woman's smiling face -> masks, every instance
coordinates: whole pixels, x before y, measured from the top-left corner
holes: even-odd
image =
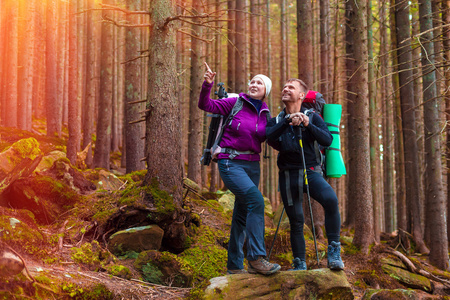
[[[265,86],[264,82],[261,78],[257,77],[255,77],[250,81],[249,86],[248,93],[251,98],[261,100],[264,98],[265,94]]]

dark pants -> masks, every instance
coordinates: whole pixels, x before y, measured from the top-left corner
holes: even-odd
[[[280,191],[284,206],[290,223],[291,235],[291,244],[294,258],[305,259],[305,241],[303,233],[304,218],[304,214],[302,206],[303,197],[303,193],[306,193],[306,185],[303,184],[303,170],[295,170],[279,171],[279,183]],[[320,203],[324,209],[325,213],[325,228],[329,244],[333,241],[339,242],[340,236],[340,216],[337,196],[333,189],[323,177],[321,173],[308,169],[307,176],[309,186],[310,196]],[[300,191],[299,187],[300,185],[304,186]]]
[[[222,179],[226,187],[235,195],[235,199],[228,250],[228,257],[227,268],[231,270],[240,269],[244,268],[243,262],[244,260],[243,246],[245,239],[247,243],[247,259],[251,261],[256,259],[260,256],[266,256],[264,237],[265,228],[264,219],[264,200],[262,195],[258,188],[260,176],[260,168],[258,160],[254,162],[239,160],[220,159],[218,163],[219,171]]]

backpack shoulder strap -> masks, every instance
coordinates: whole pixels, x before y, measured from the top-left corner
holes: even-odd
[[[241,98],[242,97],[238,97],[236,102],[233,107],[230,113],[226,119],[226,121],[222,123],[220,132],[215,141],[212,147],[214,149],[218,146],[222,139],[225,127],[228,123],[232,122],[233,119],[236,114],[241,110],[242,110],[244,102]]]

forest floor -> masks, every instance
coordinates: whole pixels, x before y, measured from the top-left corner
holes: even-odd
[[[97,299],[197,299],[193,290],[198,289],[198,285],[193,288],[168,286],[143,281],[142,273],[134,267],[135,259],[120,258],[120,264],[128,268],[131,274],[127,279],[113,275],[104,268],[94,268],[90,265],[76,262],[73,258],[73,251],[83,243],[91,243],[95,238],[95,234],[78,235],[75,239],[66,232],[66,236],[60,242],[46,243],[52,246],[42,250],[46,252],[45,259],[31,255],[17,247],[15,251],[22,256],[29,275],[17,280],[3,282],[0,279],[0,299],[9,299],[6,295],[11,295],[10,299],[34,299],[28,295],[32,295],[37,286],[50,292],[51,297],[41,297],[41,299],[95,299],[86,295],[86,291],[93,286],[98,286],[92,290],[110,296]],[[368,255],[363,254],[352,245],[353,234],[351,229],[343,227],[341,237],[343,251],[342,256],[345,266],[345,274],[352,288],[355,299],[360,299],[367,289],[406,289],[407,287],[383,271],[381,260],[392,255],[385,250],[396,248],[403,251],[396,234],[382,234],[381,243],[373,246]],[[219,210],[217,200],[214,205],[190,192],[186,200],[192,214],[200,217],[202,226],[216,232],[223,232],[226,237],[230,227],[230,213],[226,216]],[[80,229],[87,224],[93,224],[97,222],[91,219],[87,220],[76,214],[80,212],[78,208],[69,210],[58,218],[57,222],[48,226],[43,226],[38,229],[48,240],[64,236],[60,230],[66,226],[65,220],[80,218]],[[271,260],[282,265],[281,271],[285,271],[291,268],[290,263],[292,259],[288,230],[279,230]],[[319,248],[320,266],[317,266],[313,240],[309,237],[307,241],[307,257],[308,269],[326,268],[326,240],[322,238],[318,240]],[[266,247],[269,248],[273,239],[275,227],[271,218],[266,215]],[[412,253],[407,256],[415,260],[415,265],[419,264],[433,270],[428,261],[428,257]],[[0,152],[16,141],[3,138],[0,144]],[[87,210],[92,210],[95,204],[102,202],[105,198],[92,197],[92,203],[88,204]],[[119,156],[113,162],[116,175],[123,171],[119,166]],[[102,248],[106,249],[105,242],[105,235],[96,237]],[[41,148],[44,143],[49,150],[53,140],[45,142],[41,139]],[[223,241],[219,241],[218,247],[224,252]],[[115,196],[113,192],[109,194],[113,201]],[[204,288],[207,283],[203,282],[199,288]],[[51,285],[52,281],[58,281],[58,285]],[[0,227],[0,242],[3,228]],[[92,196],[99,191],[91,191]],[[225,275],[225,270],[221,270],[221,275]],[[84,170],[89,173],[95,170]],[[33,134],[36,138],[40,136]],[[136,187],[129,184],[131,188]],[[20,296],[16,298],[18,292]]]

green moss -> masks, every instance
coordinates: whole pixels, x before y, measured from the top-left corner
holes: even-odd
[[[134,251],[126,251],[125,254],[119,257],[118,258],[122,260],[127,259],[137,259],[139,255],[139,253]]]
[[[155,206],[157,209],[158,213],[162,213],[163,212],[167,214],[169,214],[175,211],[175,206],[172,195],[171,195],[166,191],[159,189],[159,183],[156,177],[152,177],[150,185],[147,187],[147,191],[152,195],[154,202]]]
[[[21,159],[27,157],[33,160],[38,156],[41,154],[40,146],[37,140],[36,139],[31,137],[32,138],[22,139],[12,145],[11,148],[19,155]]]
[[[114,276],[120,277],[126,279],[131,279],[132,275],[130,270],[128,267],[121,265],[109,265],[105,267],[108,273]]]
[[[91,245],[91,243],[84,243],[81,247],[77,248],[78,247],[73,247],[71,250],[71,257],[74,262],[81,263],[88,265],[95,266],[100,266],[99,250],[98,250],[100,247],[97,241],[93,241]],[[93,249],[93,244],[94,246],[95,249]]]
[[[83,288],[73,283],[64,283],[61,288],[63,292],[67,294],[70,298],[80,300],[100,300],[105,299],[103,300],[113,299],[113,294],[102,284],[96,284],[91,287],[87,288]]]
[[[210,227],[202,226],[199,231],[199,235],[194,238],[194,246],[186,250],[178,256],[182,259],[182,267],[192,272],[193,276],[194,282],[200,282],[204,280],[223,275],[226,269],[227,254],[227,250],[217,244],[217,239],[223,239],[225,234],[220,231],[213,231]]]
[[[148,263],[142,267],[143,276],[145,281],[158,284],[163,284],[163,275],[159,268],[153,264],[149,263]]]
[[[118,178],[122,180],[124,182],[133,183],[137,182],[141,182],[144,180],[146,173],[147,175],[147,170],[141,170],[126,174],[122,176],[118,176]]]
[[[40,232],[34,229],[27,224],[19,220],[10,217],[6,215],[0,215],[0,239],[8,244],[20,247],[29,254],[35,255],[39,257],[43,257],[46,256],[45,246],[45,242],[44,238]],[[11,220],[15,220],[14,222]]]

